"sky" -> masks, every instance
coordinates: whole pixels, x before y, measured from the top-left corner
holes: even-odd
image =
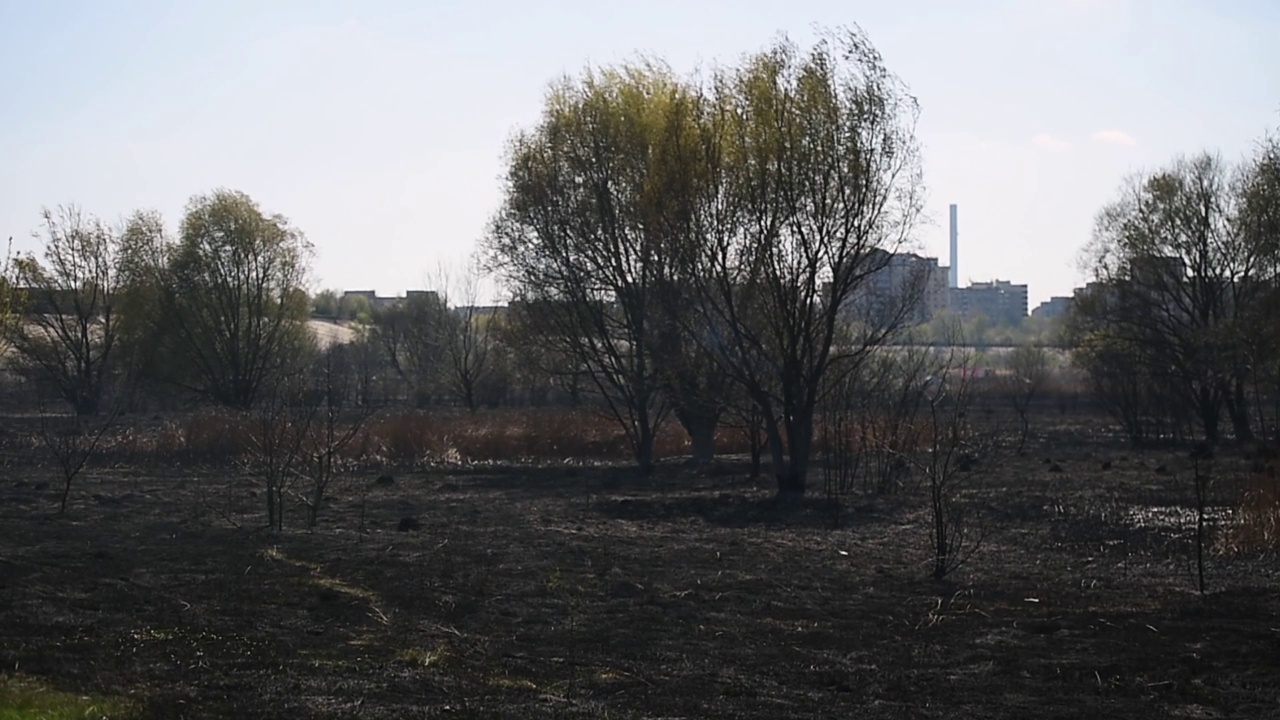
[[[928,193],[927,221],[915,233],[922,251],[948,262],[947,205],[958,204],[961,284],[999,278],[1027,284],[1032,305],[1084,283],[1077,261],[1099,209],[1113,198],[1125,177],[1207,149],[1237,161],[1280,124],[1280,6],[1275,0],[808,0],[581,0],[369,0],[71,1],[0,0],[0,240],[11,235],[15,251],[37,250],[41,209],[69,203],[111,222],[141,208],[158,209],[175,232],[188,198],[222,187],[246,191],[268,212],[286,215],[315,245],[314,286],[396,293],[431,286],[438,266],[465,261],[500,202],[504,150],[514,131],[537,123],[549,82],[586,69],[653,55],[682,73],[737,61],[785,34],[803,45],[811,41],[814,26],[860,25],[922,105],[918,129]]]

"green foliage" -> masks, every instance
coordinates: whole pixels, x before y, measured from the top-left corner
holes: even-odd
[[[367,323],[372,322],[373,314],[373,307],[368,298],[361,295],[344,295],[340,300],[338,306],[338,314],[341,319]]]
[[[305,367],[315,344],[305,324],[311,310],[305,289],[310,248],[303,235],[279,215],[267,216],[247,194],[228,190],[221,190],[192,198],[187,207],[177,243],[166,253],[168,264],[163,273],[161,305],[165,322],[171,322],[170,340],[175,362],[172,369],[183,373],[172,379],[188,388],[225,406],[244,409],[252,406],[265,384]]]
[[[512,143],[505,200],[487,239],[487,259],[511,286],[521,309],[523,327],[558,356],[568,358],[583,372],[632,441],[638,463],[647,469],[651,465],[653,440],[668,411],[660,386],[660,364],[655,360],[651,327],[658,313],[661,283],[678,275],[679,244],[689,239],[681,225],[681,208],[695,167],[684,149],[696,137],[698,98],[691,88],[658,62],[644,62],[585,74],[553,86],[540,125],[516,136]]]
[[[43,253],[38,257],[33,253],[14,258],[9,267],[9,283],[28,293],[23,321],[15,324],[10,337],[24,373],[42,386],[52,387],[79,415],[96,414],[107,390],[118,333],[117,295],[121,284],[121,235],[98,219],[86,215],[75,206],[44,210]]]
[[[1116,394],[1108,401],[1136,439],[1145,434],[1136,417],[1154,418],[1177,438],[1191,419],[1201,437],[1213,443],[1221,438],[1220,421],[1224,411],[1238,440],[1252,439],[1262,401],[1280,388],[1272,374],[1267,337],[1274,336],[1275,318],[1258,312],[1272,303],[1280,280],[1280,247],[1275,240],[1271,206],[1280,205],[1280,167],[1265,144],[1257,159],[1234,168],[1210,153],[1176,160],[1157,172],[1133,176],[1122,188],[1117,199],[1099,214],[1094,238],[1084,254],[1099,284],[1092,296],[1076,303],[1071,333],[1087,347],[1080,359],[1098,391]]]
[[[338,291],[331,289],[327,289],[319,292],[311,299],[312,307],[311,311],[313,316],[325,318],[332,318],[337,319],[340,315],[340,300]]]
[[[487,241],[488,257],[516,292],[522,325],[545,345],[583,374],[632,439],[639,464],[648,466],[655,431],[671,408],[691,432],[714,424],[735,382],[760,409],[777,459],[790,465],[775,468],[787,491],[803,491],[815,408],[824,373],[834,364],[852,364],[911,317],[915,304],[907,299],[861,325],[851,344],[835,346],[840,308],[908,239],[921,205],[915,103],[861,32],[827,33],[807,51],[785,39],[714,76],[708,88],[696,88],[657,62],[643,62],[586,74],[553,86],[540,124],[513,139],[505,200]]]
[[[20,326],[23,309],[27,302],[26,292],[14,283],[14,258],[12,252],[12,238],[9,238],[3,265],[0,269],[0,361],[7,362],[14,336]]]
[[[99,697],[70,693],[57,690],[35,679],[24,676],[0,675],[0,720],[124,720],[137,716],[138,710],[134,703],[124,699]]]
[[[1066,342],[1063,337],[1064,321],[1060,318],[1026,317],[1018,325],[994,324],[988,317],[980,315],[967,319],[962,319],[952,311],[945,310],[935,314],[933,318],[915,331],[923,341],[935,344],[944,344],[957,332],[973,346],[1013,347],[1022,345],[1061,346]]]
[[[144,403],[147,397],[159,394],[162,389],[159,379],[177,374],[168,365],[174,361],[165,341],[172,329],[171,319],[165,316],[162,304],[164,275],[168,245],[163,218],[155,211],[137,211],[127,219],[121,239],[121,283],[117,293],[118,323],[117,369],[127,408],[136,409]]]
[[[846,301],[856,299],[871,277],[908,243],[923,200],[918,145],[914,133],[919,107],[864,35],[856,30],[823,33],[816,45],[804,50],[785,38],[715,78],[713,103],[702,141],[714,180],[708,183],[696,217],[698,234],[709,239],[696,273],[708,334],[728,336],[728,342],[709,343],[723,367],[761,408],[781,493],[804,493],[813,431],[813,417],[826,373],[843,365],[856,367],[912,318],[923,286],[854,324],[849,340],[835,344]]]
[[[376,344],[399,377],[408,384],[418,405],[425,405],[439,389],[446,362],[445,345],[451,325],[449,310],[437,293],[416,293],[388,307],[378,309],[373,312],[370,327],[370,341]]]

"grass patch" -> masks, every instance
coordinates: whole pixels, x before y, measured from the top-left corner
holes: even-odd
[[[135,705],[128,700],[80,695],[59,691],[28,676],[0,676],[0,720],[111,720],[134,717],[138,711]]]
[[[447,649],[443,648],[432,650],[417,647],[404,650],[397,654],[397,659],[402,662],[422,668],[441,667],[449,657]]]
[[[522,678],[517,678],[506,676],[497,676],[490,679],[490,685],[498,688],[531,691],[536,691],[540,688],[533,681]]]

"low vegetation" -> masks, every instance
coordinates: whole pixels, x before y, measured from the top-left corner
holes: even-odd
[[[22,675],[0,675],[0,720],[128,720],[137,716],[139,708],[131,701],[120,699],[89,696],[57,690],[36,679]]]
[[[925,198],[915,99],[858,29],[819,33],[809,48],[785,39],[701,78],[679,76],[656,60],[591,71],[552,86],[540,121],[513,136],[496,215],[465,272],[439,271],[437,288],[393,300],[311,291],[310,245],[299,228],[234,189],[194,195],[174,230],[146,209],[113,226],[69,205],[43,213],[40,252],[7,257],[0,281],[0,718],[762,717],[1275,717],[1280,703],[1280,490],[1276,478],[1280,383],[1280,144],[1268,137],[1237,167],[1203,155],[1133,179],[1103,211],[1085,255],[1094,281],[1059,327],[1042,319],[1014,329],[940,312],[920,326],[929,272],[897,272],[894,257],[911,250]],[[479,307],[476,296],[488,271],[511,293],[507,307]]]
[[[263,533],[262,487],[251,475],[176,460],[146,466],[100,462],[58,517],[56,467],[12,464],[0,489],[0,580],[7,597],[0,614],[0,663],[78,698],[130,698],[136,707],[85,699],[110,717],[395,717],[448,713],[461,717],[945,717],[1218,716],[1267,718],[1276,705],[1274,628],[1280,627],[1280,573],[1274,543],[1275,495],[1237,512],[1228,478],[1256,477],[1257,457],[1218,454],[1208,512],[1207,594],[1195,591],[1195,498],[1189,490],[1193,462],[1177,449],[1134,450],[1095,416],[1042,413],[1023,456],[968,470],[960,501],[987,508],[983,546],[964,564],[936,582],[930,494],[905,487],[895,494],[855,491],[837,528],[825,497],[779,503],[766,480],[751,481],[742,455],[699,468],[662,455],[648,477],[618,464],[631,450],[616,434],[596,464],[470,463],[439,458],[355,464],[331,488],[317,528],[306,529],[304,497],[288,497],[283,530]],[[533,432],[574,419],[535,414],[523,420],[495,415],[489,422]],[[508,452],[528,442],[511,430]],[[603,441],[610,422],[595,422]]]

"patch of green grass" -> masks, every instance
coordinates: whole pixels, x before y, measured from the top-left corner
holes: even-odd
[[[56,690],[41,682],[29,677],[0,675],[0,720],[117,720],[133,717],[138,709],[128,700],[79,695]]]

